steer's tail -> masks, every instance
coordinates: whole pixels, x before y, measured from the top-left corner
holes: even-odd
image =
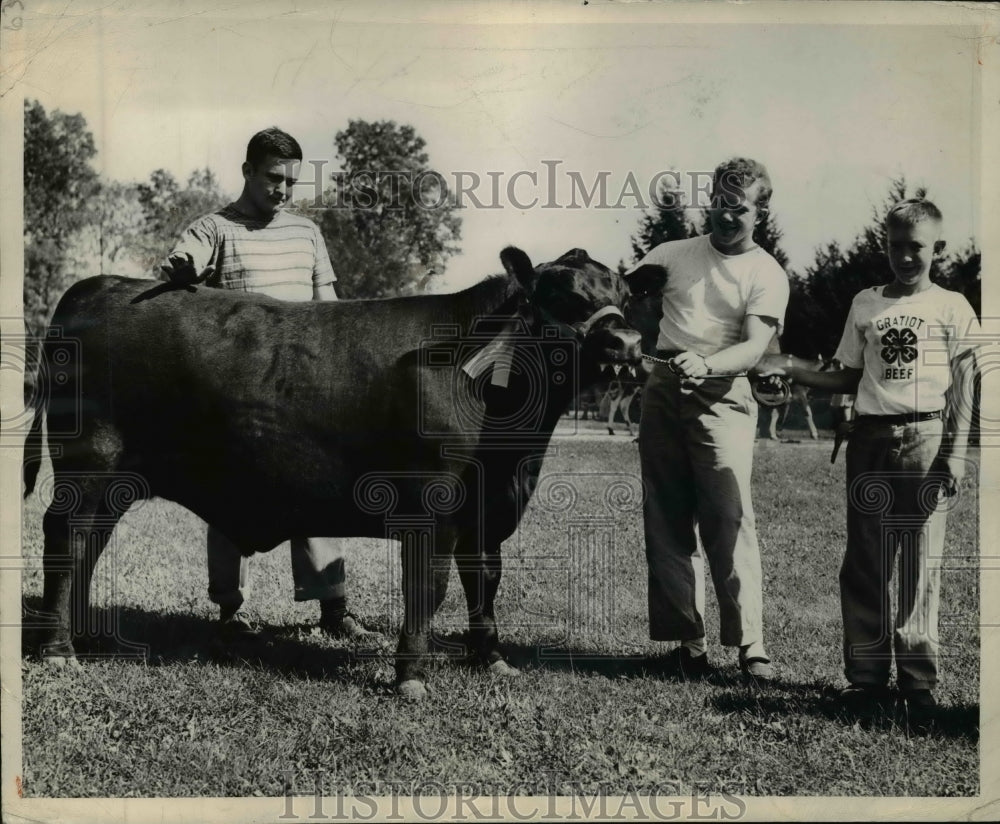
[[[42,460],[42,421],[44,413],[44,405],[40,403],[35,407],[34,415],[29,433],[25,441],[23,463],[23,495],[26,499],[34,490]]]
[[[23,481],[23,497],[26,498],[34,491],[42,460],[43,436],[42,427],[46,403],[45,371],[42,366],[44,356],[41,351],[41,346],[36,344],[33,348],[38,357],[26,359],[24,387],[24,408],[33,407],[34,411],[31,426],[25,441],[22,461]],[[27,344],[32,348],[32,341]]]

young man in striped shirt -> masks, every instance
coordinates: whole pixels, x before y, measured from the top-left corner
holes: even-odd
[[[211,287],[257,292],[286,301],[336,300],[335,276],[322,234],[314,222],[284,210],[297,178],[303,154],[295,138],[274,127],[256,133],[248,143],[246,159],[242,166],[244,188],[238,200],[193,222],[184,232],[162,268],[172,283],[203,283]],[[347,609],[344,563],[337,540],[301,537],[290,540],[296,601],[320,600],[322,628],[335,637],[358,637],[370,634]],[[249,559],[221,532],[208,525],[209,598],[220,606],[220,625],[224,639],[255,634],[256,627],[242,606],[249,587]]]

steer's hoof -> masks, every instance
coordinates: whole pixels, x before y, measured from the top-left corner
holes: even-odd
[[[416,679],[409,679],[399,683],[397,687],[397,691],[400,696],[406,700],[416,702],[424,700],[428,694],[428,689],[423,681]]]
[[[521,672],[503,659],[499,659],[488,666],[488,670],[491,675],[498,677],[512,678],[521,676]]]
[[[46,665],[54,669],[80,669],[81,665],[75,656],[51,655],[43,659]]]

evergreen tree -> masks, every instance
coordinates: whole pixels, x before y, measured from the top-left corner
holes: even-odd
[[[981,253],[974,240],[970,240],[959,252],[949,253],[932,274],[932,279],[943,287],[960,292],[968,299],[978,318],[982,319],[981,300]]]
[[[688,205],[686,195],[671,176],[665,176],[660,182],[655,203],[651,212],[647,213],[641,218],[638,233],[630,238],[633,254],[633,262],[637,263],[652,249],[665,242],[693,237],[697,235],[695,228],[687,214]]]
[[[773,211],[769,210],[765,214],[764,218],[755,228],[753,236],[758,246],[773,256],[784,270],[788,271],[788,257],[780,245],[784,232],[778,227]]]

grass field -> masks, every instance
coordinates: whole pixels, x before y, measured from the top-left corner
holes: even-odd
[[[709,651],[721,674],[707,682],[686,683],[650,675],[642,658],[664,650],[646,639],[646,591],[636,445],[619,437],[557,438],[544,464],[542,483],[517,535],[505,544],[505,569],[498,602],[501,639],[523,678],[498,681],[456,659],[465,625],[464,599],[455,573],[436,625],[441,644],[430,665],[432,696],[420,705],[406,704],[391,692],[391,657],[400,605],[395,549],[378,540],[350,541],[348,571],[353,609],[391,641],[384,651],[351,648],[314,631],[317,605],[293,603],[288,547],[255,558],[252,603],[271,637],[245,657],[223,656],[213,643],[215,610],[207,598],[203,523],[185,510],[158,499],[136,507],[122,520],[101,562],[94,589],[95,615],[118,633],[93,651],[119,654],[90,660],[79,670],[52,670],[37,660],[37,632],[25,629],[23,669],[23,789],[27,797],[118,796],[280,796],[290,788],[309,794],[318,769],[328,793],[380,795],[388,782],[475,786],[483,794],[651,790],[741,795],[969,796],[979,789],[979,677],[977,489],[970,480],[950,518],[941,619],[943,662],[939,718],[931,730],[915,735],[892,718],[861,719],[844,716],[828,693],[841,684],[840,624],[837,577],[844,539],[843,457],[831,467],[828,444],[757,442],[755,496],[765,575],[765,624],[769,649],[780,669],[778,682],[757,691],[738,677],[734,651],[717,647],[718,618],[709,586]],[[42,493],[25,502],[24,554],[40,560]],[[23,580],[27,623],[40,603],[42,576],[34,564]]]

